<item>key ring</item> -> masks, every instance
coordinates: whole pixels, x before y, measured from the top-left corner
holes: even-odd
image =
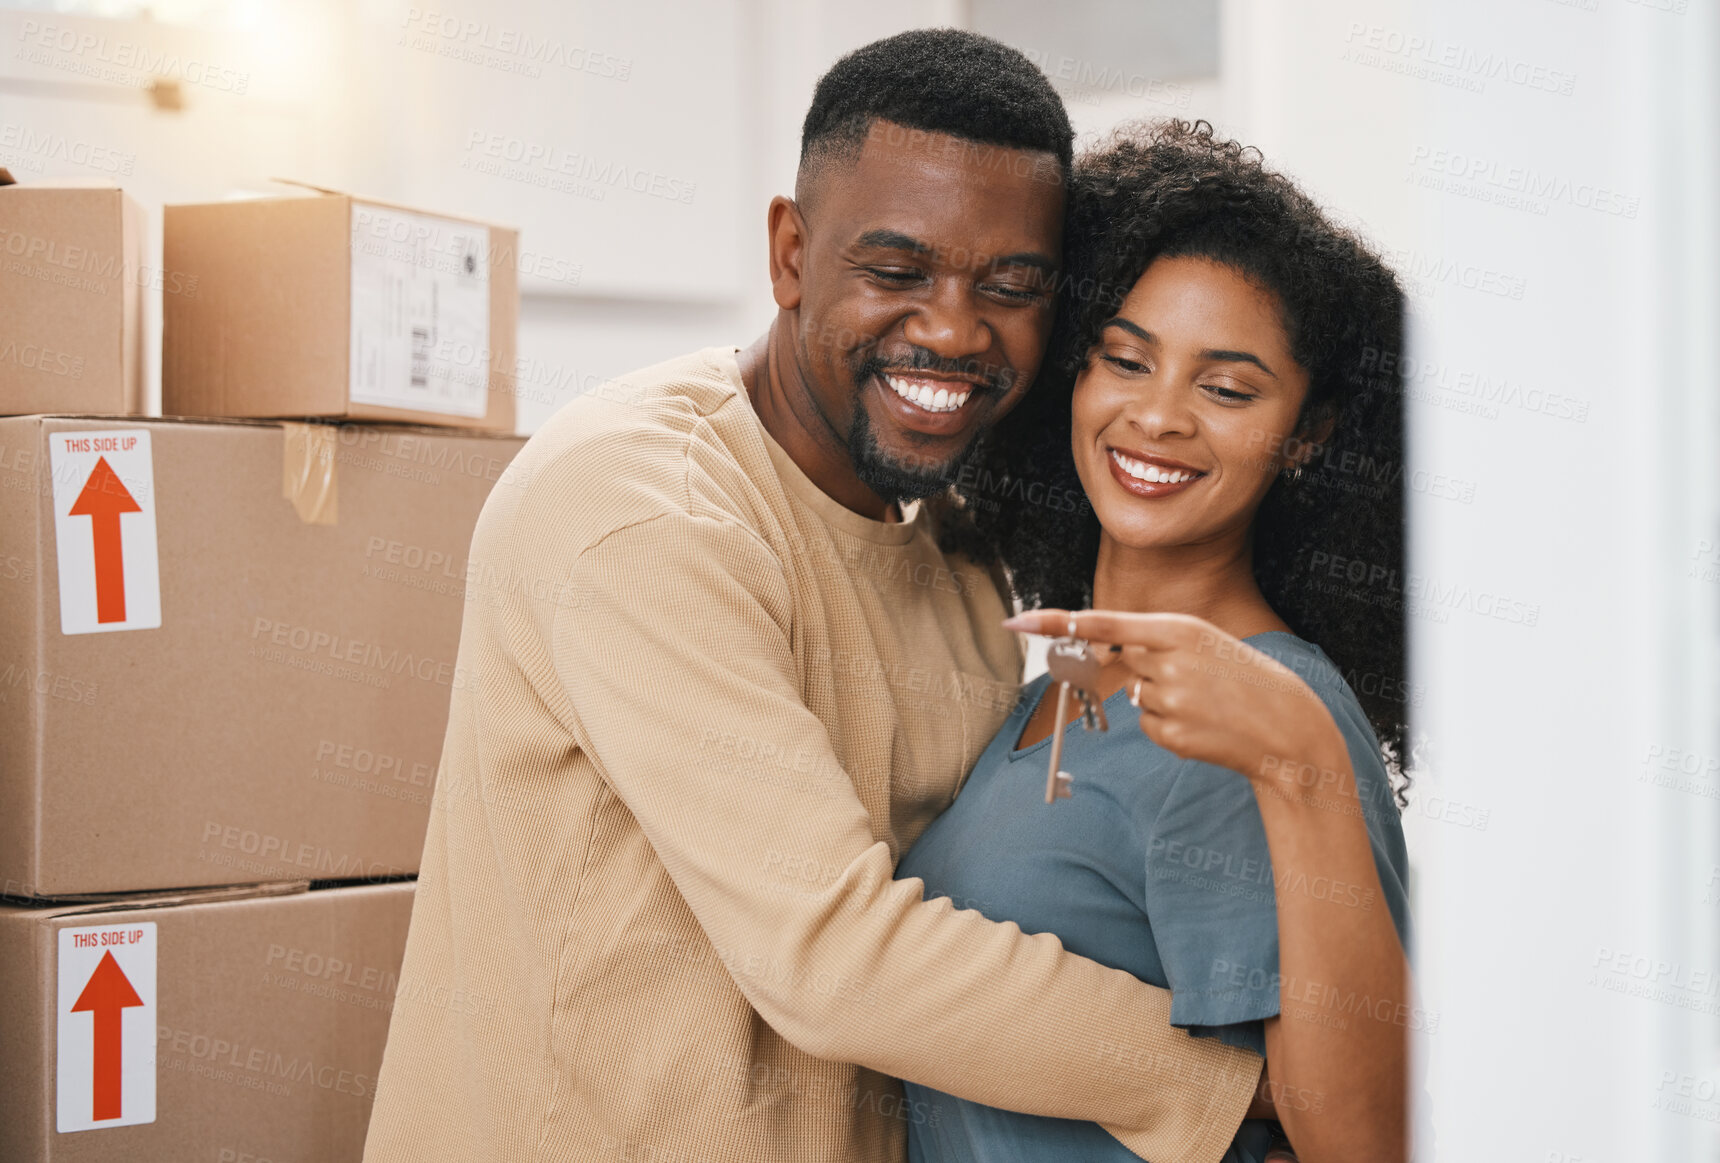
[[[1046,662],[1051,678],[1057,686],[1045,797],[1048,804],[1071,795],[1072,775],[1060,768],[1068,712],[1073,709],[1087,731],[1108,729],[1102,699],[1095,697],[1103,667],[1117,648],[1109,645],[1102,655],[1092,649],[1091,644],[1077,635],[1077,616],[1071,611],[1066,622],[1067,635],[1049,643]]]

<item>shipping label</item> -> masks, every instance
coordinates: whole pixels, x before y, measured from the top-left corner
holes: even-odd
[[[349,395],[351,402],[482,418],[487,410],[490,326],[489,230],[485,226],[410,212],[354,203],[351,226],[351,314]]]

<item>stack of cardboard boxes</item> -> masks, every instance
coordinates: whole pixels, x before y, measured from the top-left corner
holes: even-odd
[[[166,208],[163,266],[144,268],[137,208],[119,189],[0,185],[0,895],[0,1159],[355,1161],[360,1155],[393,1002],[410,995],[437,1005],[440,983],[401,981],[400,964],[451,692],[471,679],[455,663],[466,606],[495,595],[464,568],[473,525],[490,490],[515,486],[511,369],[518,308],[512,231],[313,190],[279,198]],[[139,291],[163,293],[163,419],[139,416]]]

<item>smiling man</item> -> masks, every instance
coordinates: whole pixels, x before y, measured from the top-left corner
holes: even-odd
[[[995,1107],[1100,1122],[1154,1163],[1220,1159],[1255,1091],[1259,1058],[1169,1027],[1169,994],[979,914],[980,902],[923,901],[919,881],[892,881],[896,859],[945,807],[1015,701],[1021,660],[994,569],[938,549],[939,498],[980,433],[1028,391],[1047,343],[1072,133],[1055,91],[1021,54],[978,36],[944,30],[904,33],[844,57],[819,84],[805,126],[796,196],[769,206],[769,266],[778,313],[766,336],[744,350],[712,348],[628,376],[635,402],[576,400],[535,434],[485,508],[470,552],[474,567],[508,583],[468,606],[443,760],[366,1156],[372,1162],[497,1159],[708,1161],[901,1160],[907,1125],[943,1112],[904,1103],[898,1077]]]

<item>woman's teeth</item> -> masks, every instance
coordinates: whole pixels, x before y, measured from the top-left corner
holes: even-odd
[[[933,412],[951,412],[959,409],[971,393],[971,387],[964,387],[953,390],[947,387],[937,387],[932,382],[884,374],[883,379],[897,394],[922,409]]]
[[[1144,481],[1156,483],[1179,483],[1191,480],[1203,474],[1186,470],[1172,470],[1153,465],[1127,456],[1113,449],[1109,452],[1117,464],[1131,476]]]

